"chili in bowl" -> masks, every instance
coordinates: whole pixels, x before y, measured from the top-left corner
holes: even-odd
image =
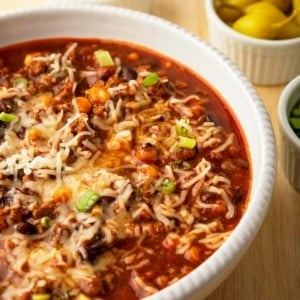
[[[275,174],[275,155],[273,133],[263,104],[242,74],[212,47],[172,24],[146,14],[110,7],[76,6],[64,6],[58,8],[27,10],[5,14],[0,21],[4,30],[0,55],[0,256],[0,292],[2,299],[143,299],[185,299],[191,296],[204,297],[225,278],[238,262],[257,232],[267,210]],[[179,39],[190,48],[190,56],[186,57],[185,50],[175,50],[170,46]],[[39,31],[27,31],[27,18],[36,18]],[[139,24],[144,31],[131,31]],[[236,91],[232,93],[231,85],[236,85]],[[166,35],[175,36],[166,41]],[[87,27],[83,21],[90,20]],[[19,24],[17,30],[12,24]]]

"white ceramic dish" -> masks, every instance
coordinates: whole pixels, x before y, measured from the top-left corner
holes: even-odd
[[[286,83],[296,76],[300,74],[300,37],[286,40],[266,40],[249,37],[233,30],[222,21],[216,13],[213,4],[215,0],[205,0],[209,37],[210,42],[238,65],[251,82],[261,85],[277,85]]]
[[[109,5],[127,8],[145,12],[150,12],[151,8],[151,0],[46,0],[46,3],[50,5],[65,4],[94,4],[105,5]]]
[[[300,165],[300,139],[296,135],[291,127],[289,123],[288,118],[292,110],[296,103],[300,101],[300,76],[297,76],[286,86],[280,96],[278,108],[278,116],[280,128],[281,140],[281,144],[280,155],[281,165],[286,176],[288,180],[292,187],[300,193],[300,171],[299,173]]]
[[[175,25],[155,17],[142,13],[114,7],[96,6],[79,6],[66,6],[30,9],[9,12],[0,15],[1,36],[0,47],[5,45],[28,40],[49,37],[97,37],[129,41],[147,46],[172,57],[199,73],[214,89],[223,96],[238,118],[247,139],[253,167],[253,180],[251,192],[251,199],[246,212],[241,221],[228,240],[206,261],[199,267],[181,280],[149,298],[150,300],[177,299],[203,299],[217,287],[229,274],[241,259],[257,233],[263,221],[269,205],[275,177],[276,159],[274,136],[269,117],[261,100],[249,82],[231,62],[210,45]]]

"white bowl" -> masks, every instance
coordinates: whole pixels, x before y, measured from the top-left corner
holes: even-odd
[[[276,157],[274,136],[270,120],[262,101],[250,83],[236,67],[221,53],[204,41],[173,24],[153,16],[138,12],[120,8],[106,6],[66,6],[29,9],[9,12],[0,15],[1,38],[0,46],[28,40],[49,37],[97,37],[129,41],[147,46],[176,59],[201,75],[225,100],[240,122],[241,127],[247,140],[253,168],[252,172],[253,178],[249,203],[245,214],[233,233],[215,253],[195,270],[177,282],[148,298],[152,300],[175,299],[203,299],[217,287],[229,274],[238,263],[255,237],[265,217],[269,204],[275,179]]]
[[[300,139],[294,132],[292,128],[289,123],[288,119],[292,109],[300,100],[300,76],[298,76],[289,82],[282,92],[280,96],[278,108],[278,115],[280,130],[281,140],[280,157],[281,165],[283,169],[284,173],[292,187],[300,193]]]
[[[75,4],[73,3],[80,4],[78,3],[85,4],[93,4],[106,5],[110,5],[133,9],[145,12],[150,12],[151,8],[151,0],[99,0],[46,0],[46,4],[52,5],[63,4]]]
[[[244,73],[252,83],[260,85],[277,85],[286,83],[296,76],[300,74],[300,37],[286,40],[268,40],[253,38],[242,34],[234,30],[223,22],[217,14],[214,8],[214,0],[205,0],[209,38],[211,44],[220,50],[234,62]]]

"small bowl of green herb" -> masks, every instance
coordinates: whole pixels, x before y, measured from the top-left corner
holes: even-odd
[[[281,136],[280,155],[281,165],[285,174],[293,188],[299,192],[300,192],[300,74],[288,83],[282,92],[279,99],[278,114],[280,132]]]

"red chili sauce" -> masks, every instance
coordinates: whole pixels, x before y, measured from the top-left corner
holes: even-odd
[[[126,42],[91,39],[70,39],[65,38],[31,41],[0,49],[0,299],[32,299],[41,294],[47,299],[139,299],[153,294],[182,278],[213,254],[236,227],[246,209],[251,182],[251,164],[246,141],[236,118],[227,104],[206,81],[185,66],[152,50]],[[95,54],[99,50],[106,57],[104,61]]]

